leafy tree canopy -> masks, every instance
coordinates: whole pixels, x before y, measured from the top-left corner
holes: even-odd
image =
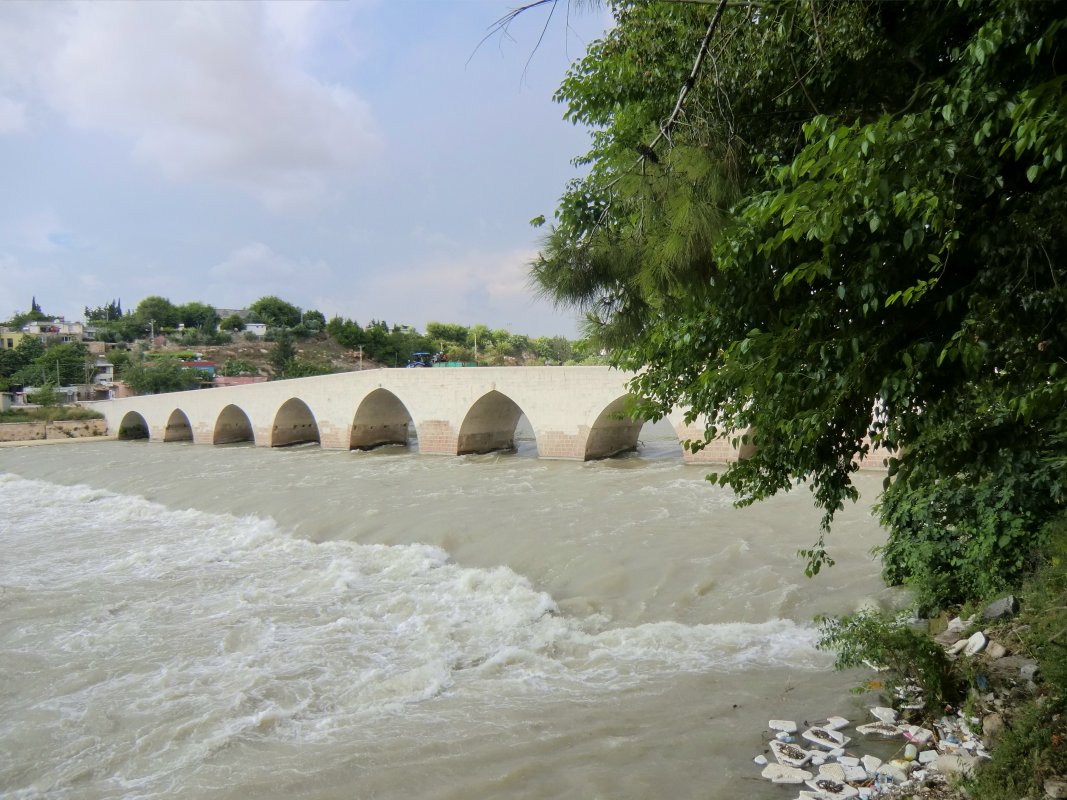
[[[248,310],[255,320],[273,327],[293,327],[299,324],[301,320],[301,309],[275,296],[263,296],[250,305]]]
[[[856,453],[888,456],[891,474],[879,508],[891,537],[883,554],[888,579],[913,583],[923,603],[934,604],[989,594],[1018,578],[1041,543],[1040,526],[1063,509],[1067,491],[1067,273],[1065,259],[1067,103],[1062,65],[1066,21],[1063,4],[965,0],[949,3],[788,0],[761,4],[620,2],[611,4],[617,24],[570,71],[556,95],[572,120],[592,127],[587,176],[568,184],[532,273],[550,297],[587,310],[591,330],[612,347],[616,364],[643,371],[634,384],[647,416],[662,416],[678,405],[707,421],[707,437],[748,430],[759,451],[719,476],[746,504],[807,481],[828,528],[836,511],[857,494],[851,480]],[[807,552],[809,573],[829,561],[821,539]]]
[[[178,322],[184,324],[186,328],[194,328],[209,332],[214,332],[219,323],[219,317],[214,307],[204,303],[194,301],[178,306],[175,310]]]
[[[123,372],[123,379],[129,387],[139,394],[155,394],[193,389],[200,385],[202,375],[198,370],[182,366],[178,359],[171,357],[160,357],[155,362],[129,365]]]
[[[178,309],[166,298],[159,296],[150,296],[141,300],[134,313],[135,319],[147,329],[152,324],[157,332],[164,328],[175,328],[180,320]]]
[[[244,329],[245,325],[243,319],[237,314],[231,314],[219,322],[219,330],[228,332],[235,331],[240,331]]]
[[[85,317],[86,321],[108,321],[120,319],[123,315],[120,300],[113,300],[109,303],[99,307],[91,308],[87,306],[84,309]]]

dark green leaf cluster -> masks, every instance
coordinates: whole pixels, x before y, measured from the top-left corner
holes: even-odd
[[[574,119],[595,125],[588,177],[568,186],[532,274],[555,301],[582,307],[620,366],[643,370],[634,385],[652,418],[682,406],[706,423],[708,437],[745,434],[756,453],[718,477],[748,503],[807,481],[829,527],[835,512],[857,495],[851,479],[858,456],[894,459],[880,514],[891,531],[885,554],[887,578],[915,583],[931,605],[982,595],[1017,580],[1042,542],[1034,532],[1065,503],[1067,455],[1067,270],[1065,260],[1067,102],[1063,75],[1064,5],[1014,2],[898,3],[792,0],[727,8],[676,125],[662,128],[715,8],[705,5],[619,3],[616,27],[572,70],[559,93]],[[805,553],[811,574],[827,559],[822,540]],[[646,60],[662,53],[660,71],[648,69]],[[651,156],[637,145],[659,141]]]

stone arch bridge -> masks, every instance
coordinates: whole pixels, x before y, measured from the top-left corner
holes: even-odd
[[[106,418],[109,433],[120,438],[145,438],[162,442],[191,441],[200,445],[249,441],[258,446],[275,447],[311,442],[330,449],[369,449],[383,445],[408,443],[410,432],[416,435],[419,453],[455,455],[513,449],[517,424],[523,414],[533,429],[539,458],[584,460],[603,458],[636,448],[643,421],[630,419],[626,411],[632,399],[626,384],[634,375],[606,367],[508,367],[500,368],[438,368],[369,370],[238,386],[124,398],[90,404]],[[684,451],[685,460],[695,462],[728,462],[742,455],[724,439],[695,454]],[[704,438],[700,425],[686,426],[681,411],[668,417],[680,441]]]

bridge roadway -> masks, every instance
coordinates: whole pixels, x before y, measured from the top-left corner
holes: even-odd
[[[214,444],[251,441],[258,446],[277,447],[313,441],[328,449],[367,449],[388,444],[408,444],[409,426],[413,426],[419,453],[454,455],[489,452],[513,448],[516,426],[523,413],[532,426],[540,458],[591,460],[635,449],[643,422],[631,420],[625,412],[632,399],[626,385],[634,375],[605,367],[489,367],[455,368],[377,369],[246,385],[124,398],[90,404],[105,415],[109,433],[118,437]],[[684,450],[684,459],[696,463],[734,461],[740,453],[725,440],[718,440],[696,455]],[[680,410],[668,417],[680,441],[704,438],[701,426],[686,426]]]

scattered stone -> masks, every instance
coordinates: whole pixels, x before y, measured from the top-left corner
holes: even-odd
[[[990,746],[994,743],[1004,729],[1004,722],[1002,716],[998,713],[994,712],[985,716],[982,720],[982,727],[983,735]]]
[[[1045,779],[1043,786],[1046,797],[1050,800],[1061,800],[1067,797],[1067,780],[1051,779]]]
[[[789,734],[796,733],[798,728],[794,721],[786,720],[775,720],[773,719],[768,722],[769,729]]]
[[[904,752],[904,760],[911,762],[911,761],[915,761],[918,755],[918,750],[914,743],[910,743],[906,745]]]
[[[893,724],[897,721],[898,715],[894,709],[885,707],[875,707],[870,709],[871,714],[878,720],[887,724]]]
[[[937,761],[939,757],[939,754],[935,749],[921,751],[918,755],[918,761],[922,764],[929,764]]]
[[[1007,618],[1015,615],[1018,611],[1018,603],[1016,599],[1013,595],[1009,595],[992,602],[985,607],[982,612],[982,618],[986,620],[995,620]]]
[[[994,641],[990,641],[985,650],[985,657],[992,660],[1003,658],[1006,654],[1007,650],[1001,643]]]
[[[785,784],[800,784],[814,777],[811,772],[794,767],[781,764],[774,764],[772,763],[765,766],[761,773],[762,777],[769,779],[774,783]]]
[[[961,638],[946,650],[949,655],[958,655],[963,652],[969,641],[970,640]]]
[[[966,640],[966,644],[962,652],[964,656],[973,656],[983,651],[987,645],[988,641],[984,633],[979,630]]]
[[[1024,680],[1036,682],[1040,681],[1040,668],[1037,662],[1029,659],[1020,668],[1020,675]]]
[[[959,630],[951,629],[947,629],[933,637],[936,642],[947,648],[955,644],[962,638],[962,634]]]
[[[970,776],[973,772],[975,760],[970,756],[963,754],[942,754],[935,763],[938,770],[943,774],[949,776]]]
[[[967,629],[969,622],[959,617],[955,617],[948,622],[946,630],[952,630],[961,633]]]

